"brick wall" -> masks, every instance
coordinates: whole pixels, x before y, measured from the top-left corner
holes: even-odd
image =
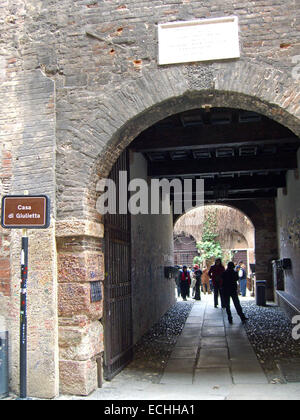
[[[295,0],[269,0],[254,3],[250,1],[233,2],[228,0],[214,2],[212,6],[205,0],[175,1],[166,2],[158,1],[65,1],[55,2],[56,7],[39,17],[37,6],[33,7],[32,18],[24,23],[32,30],[30,48],[25,43],[23,57],[27,66],[39,63],[41,67],[57,80],[57,177],[58,217],[64,219],[72,213],[75,217],[82,217],[83,212],[93,213],[94,203],[86,187],[85,181],[99,154],[117,131],[133,117],[167,97],[163,93],[169,89],[171,95],[175,96],[189,89],[213,88],[224,69],[234,73],[235,62],[198,64],[158,67],[157,62],[157,23],[179,20],[237,15],[240,23],[241,63],[240,71],[245,77],[235,87],[231,79],[227,85],[230,90],[241,91],[251,84],[252,94],[260,94],[264,86],[263,80],[270,83],[265,90],[271,102],[277,103],[287,88],[293,67],[292,58],[300,53],[298,40],[299,22],[299,10]],[[105,168],[101,167],[98,172],[108,171],[118,154],[111,143],[105,153]],[[41,30],[51,29],[47,38],[47,48],[43,48],[44,40],[40,38]],[[147,127],[151,122],[150,117],[139,129]],[[122,136],[129,143],[128,129]],[[247,63],[255,64],[252,69],[247,69]],[[187,76],[191,80],[184,86]],[[224,83],[220,83],[220,89],[224,87]],[[239,105],[246,106],[241,100]]]
[[[5,296],[10,296],[10,278],[11,274],[10,259],[10,232],[0,227],[0,295],[1,293]],[[6,194],[9,193],[10,189],[12,172],[12,156],[11,151],[4,149],[4,142],[1,146],[1,158],[0,189],[0,195],[1,197]]]
[[[60,359],[59,363],[60,377],[60,391],[65,394],[76,394],[87,395],[97,387],[97,358],[100,358],[103,351],[103,326],[100,321],[103,315],[103,297],[99,301],[91,302],[91,282],[100,281],[103,285],[104,275],[103,240],[88,235],[84,236],[62,236],[57,240],[58,252],[58,303]]]
[[[10,296],[10,278],[11,274],[10,267],[10,238],[9,234],[3,233],[5,232],[0,231],[0,285],[0,295],[1,293],[5,296]]]
[[[54,83],[38,69],[25,69],[18,50],[18,42],[22,43],[25,13],[18,2],[13,6],[1,2],[0,5],[7,15],[3,22],[3,31],[1,40],[5,44],[4,57],[0,64],[0,107],[1,111],[0,126],[0,180],[1,194],[23,194],[25,189],[31,194],[47,194],[51,201],[51,227],[46,231],[29,231],[29,253],[28,312],[28,368],[32,374],[28,386],[28,392],[32,395],[50,397],[57,395],[58,383],[57,374],[58,368],[57,357],[58,349],[57,345],[56,252],[54,237],[55,195],[55,140]],[[20,230],[9,231],[0,229],[0,317],[4,317],[10,338],[10,385],[12,390],[18,392],[19,374],[18,362],[19,336],[19,310],[21,234]]]
[[[0,42],[0,78],[1,194],[6,187],[10,193],[21,193],[26,189],[33,193],[48,193],[52,202],[52,222],[50,230],[39,235],[32,233],[31,281],[32,323],[30,327],[30,390],[32,395],[54,397],[58,391],[58,318],[55,225],[56,219],[60,221],[60,230],[69,229],[61,237],[72,238],[74,228],[77,236],[93,236],[101,227],[101,221],[95,210],[96,193],[95,186],[99,177],[107,175],[122,150],[143,130],[168,115],[201,106],[209,100],[212,105],[247,109],[262,113],[285,125],[300,135],[299,119],[300,115],[298,85],[292,74],[295,67],[293,57],[300,55],[299,36],[299,9],[296,0],[233,1],[177,0],[112,1],[92,0],[14,0],[0,0],[0,20],[2,27]],[[240,26],[241,59],[232,61],[188,64],[158,67],[157,62],[157,23],[179,20],[226,16],[238,15]],[[11,281],[9,289],[5,276],[0,288],[0,312],[5,310],[10,292],[9,310],[4,314],[9,318],[12,335],[12,387],[16,389],[18,384],[18,346],[19,232],[12,232],[10,240]],[[13,157],[11,184],[4,175],[9,168],[9,158],[6,152],[11,152]],[[1,266],[6,275],[6,241],[1,230],[1,246],[5,256]],[[67,349],[64,353],[67,367],[74,367],[74,357]],[[82,388],[86,393],[96,381],[83,380]],[[94,366],[85,358],[84,378]],[[96,222],[91,233],[87,233],[90,221]],[[41,248],[47,265],[42,264],[39,255]],[[67,287],[59,276],[60,290]],[[68,333],[69,324],[60,335]]]
[[[233,91],[247,89],[248,82],[254,95],[263,93],[273,103],[283,102],[286,108],[296,100],[295,95],[286,94],[295,64],[292,58],[300,54],[299,39],[299,8],[294,0],[266,0],[262,2],[243,1],[233,2],[228,0],[214,2],[212,6],[203,0],[149,1],[132,1],[71,0],[53,1],[30,0],[25,3],[19,0],[12,5],[6,0],[1,0],[0,5],[3,18],[3,44],[5,48],[5,60],[1,63],[5,68],[5,77],[11,80],[19,73],[39,69],[56,81],[57,182],[58,216],[63,219],[71,214],[81,219],[84,213],[93,212],[94,202],[86,184],[98,155],[114,134],[128,119],[169,96],[163,94],[170,84],[178,84],[177,89],[169,89],[174,96],[189,89],[212,88],[225,85]],[[239,17],[241,53],[240,70],[245,76],[244,85],[216,82],[227,70],[233,73],[237,62],[196,64],[158,67],[157,62],[157,24],[170,21],[217,17],[235,15]],[[110,145],[106,150],[105,161],[108,169],[119,155]],[[138,86],[144,90],[144,96],[139,97]],[[162,85],[155,86],[155,93],[150,90],[161,79]],[[251,69],[247,69],[247,63],[255,64]],[[150,118],[141,128],[151,124]],[[282,117],[282,121],[288,125],[287,118]],[[191,79],[184,87],[186,77]],[[273,112],[274,118],[280,116]]]

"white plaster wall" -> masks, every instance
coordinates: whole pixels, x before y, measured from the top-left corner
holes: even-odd
[[[277,230],[278,234],[278,243],[280,258],[292,258],[292,270],[285,271],[285,291],[300,301],[300,176],[299,171],[289,171],[287,174],[287,190],[280,189],[278,192],[278,197],[276,201]],[[298,151],[298,169],[300,164],[300,148]]]
[[[149,328],[157,322],[160,318],[175,302],[175,283],[173,279],[169,280],[164,278],[164,266],[173,265],[174,261],[173,250],[173,219],[172,215],[145,215],[139,214],[131,217],[132,247],[132,279],[133,301],[133,334],[135,343]],[[131,156],[130,175],[131,179],[138,178],[147,179],[147,163],[142,154],[132,152]]]

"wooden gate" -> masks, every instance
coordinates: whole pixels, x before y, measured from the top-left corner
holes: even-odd
[[[105,300],[104,317],[105,331],[104,376],[106,380],[110,380],[117,374],[132,360],[133,354],[132,315],[131,265],[131,238],[130,215],[118,214],[118,208],[119,200],[118,196],[119,176],[119,171],[127,171],[129,181],[129,164],[128,153],[126,150],[118,160],[111,171],[110,178],[115,182],[117,194],[116,201],[117,214],[107,214],[105,217],[105,270],[106,274],[105,283]]]

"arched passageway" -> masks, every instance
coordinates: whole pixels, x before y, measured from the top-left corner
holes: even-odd
[[[270,262],[278,257],[274,200],[278,188],[285,188],[285,172],[298,167],[295,152],[298,148],[298,137],[294,132],[274,120],[283,121],[278,110],[273,113],[257,99],[247,102],[249,98],[242,94],[209,91],[200,93],[188,93],[179,98],[173,98],[159,104],[126,123],[111,139],[93,166],[89,184],[83,197],[89,197],[85,207],[88,220],[82,222],[82,232],[88,244],[80,244],[77,252],[85,254],[90,267],[100,282],[104,282],[104,306],[100,303],[98,307],[88,304],[83,311],[89,318],[88,324],[94,325],[94,334],[104,334],[109,346],[113,343],[107,328],[114,328],[116,324],[102,314],[112,314],[111,307],[107,307],[108,288],[115,290],[107,281],[109,270],[113,263],[104,247],[104,236],[107,243],[112,243],[105,221],[96,211],[96,203],[99,196],[96,185],[100,179],[113,173],[112,164],[118,165],[122,152],[128,155],[126,170],[131,173],[128,181],[136,177],[147,183],[153,179],[188,179],[204,178],[206,186],[204,196],[205,203],[219,203],[232,206],[240,210],[251,219],[255,228],[256,270],[258,278],[267,280],[267,298],[274,299]],[[106,359],[105,370],[117,361],[115,370],[111,372],[111,377],[126,365],[130,359],[132,345],[170,306],[174,300],[170,292],[173,288],[172,279],[165,275],[164,267],[172,265],[173,248],[170,241],[173,231],[174,215],[156,215],[142,214],[131,217],[128,244],[131,256],[127,260],[130,267],[122,265],[115,268],[122,284],[122,272],[131,273],[130,284],[127,291],[132,308],[122,309],[133,316],[121,316],[125,313],[116,309],[118,330],[114,329],[116,350]],[[58,243],[59,261],[65,258],[64,252],[69,246],[69,226],[63,221],[58,232]],[[124,349],[122,343],[124,327],[122,321],[126,319],[130,332]],[[98,340],[94,354],[100,355],[104,349],[102,340]],[[293,117],[286,119],[287,125],[294,129]],[[61,305],[61,317],[66,316],[65,308]],[[63,362],[61,372],[68,365]],[[112,300],[118,300],[118,296],[112,296]],[[61,298],[66,293],[61,289]],[[274,119],[265,116],[272,114]],[[102,318],[102,325],[97,321]]]
[[[255,264],[255,256],[254,252],[255,240],[255,230],[252,222],[245,214],[231,206],[225,206],[221,204],[215,205],[206,204],[205,207],[196,208],[186,213],[177,220],[174,226],[174,238],[181,235],[186,236],[194,234],[193,239],[195,243],[200,242],[203,236],[203,222],[206,222],[212,233],[215,237],[215,241],[219,242],[223,255],[227,261],[229,257],[236,259],[241,252],[243,252],[244,258],[247,263],[248,270],[250,268],[249,264]],[[199,254],[195,245],[193,251],[193,258]],[[183,264],[181,261],[177,264]]]
[[[197,0],[177,2],[130,1],[125,3],[95,0],[50,2],[58,6],[47,9],[47,2],[29,0],[4,9],[4,46],[0,72],[2,101],[1,185],[2,193],[21,194],[27,189],[32,194],[49,194],[51,202],[51,225],[47,231],[31,232],[30,277],[28,296],[30,303],[28,336],[30,345],[28,388],[30,396],[52,398],[61,393],[87,395],[97,387],[103,364],[104,338],[109,341],[107,326],[114,328],[113,321],[104,320],[107,300],[108,273],[116,280],[122,273],[131,273],[134,284],[132,336],[138,337],[170,303],[165,298],[171,280],[165,277],[163,267],[171,265],[169,244],[158,239],[171,237],[174,219],[159,216],[137,215],[131,226],[124,224],[125,229],[114,230],[96,210],[98,181],[109,176],[116,162],[125,150],[130,151],[130,163],[146,181],[164,176],[205,176],[207,184],[206,201],[236,206],[252,219],[256,232],[255,246],[259,278],[268,280],[268,297],[273,293],[270,260],[277,256],[292,260],[292,269],[285,270],[285,290],[281,297],[292,302],[295,308],[300,295],[299,220],[299,174],[294,170],[300,160],[300,152],[293,149],[300,135],[298,35],[295,23],[296,2],[279,0],[270,9],[261,2],[247,4],[249,14],[236,2],[223,1],[210,7]],[[157,23],[223,17],[230,14],[239,18],[239,58],[161,65],[157,59]],[[8,235],[0,230],[1,263],[2,279],[0,283],[0,316],[6,319],[11,338],[10,377],[11,390],[19,391],[19,239],[17,230]],[[122,301],[119,288],[112,284],[110,297],[114,301]],[[137,261],[130,267],[117,265],[122,247],[122,261]],[[110,338],[115,341],[123,340],[123,329]],[[112,251],[117,264],[106,264]],[[122,354],[122,350],[111,356],[115,363]],[[124,290],[123,297],[133,296],[130,290]],[[288,31],[288,40],[279,38]],[[113,242],[114,234],[115,250],[108,248]],[[154,261],[155,271],[148,266]]]
[[[256,247],[256,274],[258,279],[267,280],[267,298],[272,300],[274,295],[271,266],[271,261],[277,257],[275,212],[274,201],[278,188],[284,188],[286,171],[297,167],[295,152],[298,148],[298,138],[288,129],[261,114],[240,109],[206,107],[172,115],[143,131],[128,147],[114,165],[110,178],[116,182],[119,210],[124,193],[126,202],[135,200],[135,214],[122,215],[104,216],[106,245],[105,262],[106,267],[104,332],[105,340],[105,366],[106,378],[110,379],[122,369],[131,359],[133,345],[166,311],[174,302],[174,276],[170,273],[166,275],[166,269],[174,264],[172,248],[173,223],[180,214],[176,214],[177,193],[170,189],[170,199],[173,204],[172,211],[166,214],[152,214],[152,181],[178,181],[183,186],[186,179],[191,180],[193,202],[197,192],[197,179],[204,179],[203,204],[222,204],[234,207],[250,218],[255,229],[255,240],[252,248]],[[181,200],[184,208],[186,198],[183,193]],[[118,175],[122,172],[127,174],[125,180]],[[140,193],[145,186],[146,196]]]

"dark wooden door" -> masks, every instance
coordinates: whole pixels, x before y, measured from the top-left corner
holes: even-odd
[[[247,268],[248,266],[248,261],[247,250],[234,250],[232,251],[233,257],[232,259],[234,263],[237,264],[240,262],[238,261],[243,261],[243,262]]]
[[[105,269],[106,273],[105,284],[105,316],[104,321],[105,327],[104,331],[105,339],[104,376],[106,380],[110,380],[117,374],[132,360],[133,354],[132,315],[131,263],[131,238],[130,215],[118,214],[118,205],[119,201],[118,197],[119,171],[127,171],[129,181],[129,164],[128,153],[126,150],[120,157],[113,168],[109,178],[115,181],[117,194],[116,202],[117,206],[117,214],[107,214],[105,217]]]

